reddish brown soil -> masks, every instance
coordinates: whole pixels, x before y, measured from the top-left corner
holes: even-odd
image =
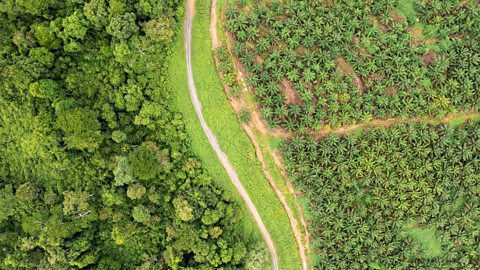
[[[255,61],[259,64],[263,64],[264,60],[258,55],[255,55]]]
[[[344,74],[352,78],[354,78],[354,82],[357,87],[361,90],[365,89],[364,88],[364,83],[360,76],[357,76],[350,64],[349,64],[341,57],[340,57],[336,59],[337,70],[338,70]]]
[[[360,42],[360,38],[354,35],[352,38],[352,42],[354,45],[358,45]]]
[[[403,15],[399,14],[397,10],[393,10],[392,13],[392,18],[396,21],[402,21],[406,20],[406,17]]]
[[[464,32],[462,33],[457,33],[449,35],[450,38],[461,38],[465,37],[468,33]]]
[[[426,39],[422,32],[422,29],[417,27],[411,27],[413,28],[408,28],[407,30],[412,36],[412,42],[411,40],[412,45],[416,46],[422,44],[422,43],[426,44],[433,45],[438,43],[438,39],[434,38],[434,39]]]
[[[397,91],[395,87],[393,86],[391,86],[387,88],[386,89],[384,94],[389,97],[393,96],[397,94]]]
[[[437,55],[437,53],[431,50],[424,56],[423,57],[423,65],[426,67],[430,66],[434,61]]]
[[[371,15],[371,16],[368,17],[372,20],[372,21],[374,25],[380,29],[383,33],[387,33],[388,29],[384,24],[380,23],[380,22],[376,16]]]
[[[281,87],[280,91],[284,94],[286,101],[287,104],[302,104],[302,101],[299,94],[293,89],[293,87],[292,83],[288,80],[284,78],[282,78],[282,86],[284,87]]]
[[[424,38],[422,34],[422,29],[418,28],[409,28],[408,31],[412,36],[412,41],[413,45],[417,45],[421,43],[421,42]]]
[[[342,135],[355,132],[357,129],[361,129],[373,127],[388,127],[396,124],[417,122],[422,123],[429,123],[433,124],[444,123],[448,123],[457,119],[480,119],[480,112],[470,111],[465,112],[450,114],[442,118],[424,117],[418,117],[406,119],[394,118],[383,119],[379,119],[373,120],[367,123],[364,123],[346,126],[341,127],[330,131],[320,130],[314,133],[313,133],[318,140],[330,134]]]

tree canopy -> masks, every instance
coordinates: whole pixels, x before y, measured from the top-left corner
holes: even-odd
[[[182,116],[176,110],[170,98],[171,90],[164,84],[171,45],[183,14],[182,1],[134,0],[88,0],[84,1],[30,0],[0,0],[0,269],[238,269],[249,261],[247,249],[258,244],[240,226],[244,215],[239,207],[217,186],[191,151]]]

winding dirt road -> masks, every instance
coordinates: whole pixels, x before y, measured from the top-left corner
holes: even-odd
[[[240,181],[238,176],[225,153],[221,149],[216,137],[208,126],[203,116],[201,103],[198,97],[194,83],[191,61],[192,21],[194,14],[194,0],[187,0],[187,6],[185,24],[185,39],[186,59],[188,82],[189,91],[192,103],[195,109],[198,118],[211,146],[214,150],[223,166],[227,172],[233,184],[245,203],[254,218],[255,221],[269,250],[271,257],[273,270],[278,270],[278,260],[274,245],[272,240],[255,206]]]

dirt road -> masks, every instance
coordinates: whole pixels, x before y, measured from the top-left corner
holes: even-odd
[[[215,136],[207,124],[203,116],[201,104],[198,97],[194,83],[191,62],[191,51],[192,21],[194,13],[194,0],[187,0],[187,6],[185,24],[185,38],[186,60],[188,80],[189,93],[198,118],[211,146],[214,150],[223,166],[227,172],[233,184],[245,203],[252,215],[265,241],[270,253],[272,261],[272,270],[278,270],[278,260],[274,245],[272,240],[254,204],[246,191],[242,185],[235,170],[229,161],[227,156],[221,149]]]

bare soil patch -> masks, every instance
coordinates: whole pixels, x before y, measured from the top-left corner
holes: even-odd
[[[463,33],[457,33],[449,35],[450,38],[463,38],[469,33],[465,32],[461,32]]]
[[[412,43],[413,45],[417,45],[421,43],[421,40],[422,42],[424,38],[422,34],[422,29],[418,28],[409,28],[408,31],[412,36]]]
[[[264,62],[264,59],[258,55],[255,55],[255,57],[256,63],[261,64],[265,63]]]
[[[281,81],[283,87],[280,88],[280,91],[284,94],[286,101],[287,104],[296,104],[298,105],[303,103],[301,99],[299,94],[293,89],[293,84],[288,80],[284,78],[283,77]]]
[[[423,56],[423,65],[426,67],[430,66],[434,61],[438,54],[435,52],[431,50],[427,53],[427,54]]]
[[[217,23],[217,16],[216,12],[217,8],[217,1],[212,1],[211,6],[211,13],[210,30],[210,34],[212,42],[212,47],[214,52],[219,46],[220,48],[220,44],[218,40],[217,29],[216,27]],[[193,10],[195,9],[190,9]]]
[[[438,39],[434,38],[435,39],[428,39],[423,35],[422,31],[423,31],[421,28],[417,27],[410,27],[412,28],[408,28],[407,30],[412,36],[411,44],[415,46],[421,45],[422,43],[426,44],[433,45],[438,43]]]
[[[388,28],[383,24],[380,22],[376,16],[370,15],[369,17],[374,25],[375,26],[379,28],[383,33],[387,33],[388,32]]]
[[[354,35],[353,35],[352,39],[352,43],[355,45],[358,45],[360,42],[360,38]]]
[[[321,139],[330,134],[342,135],[352,133],[359,129],[374,127],[389,127],[396,124],[407,123],[414,123],[412,122],[435,124],[444,123],[448,123],[460,119],[467,120],[480,118],[480,112],[472,111],[468,111],[466,112],[450,114],[446,116],[441,118],[425,117],[417,117],[405,119],[397,118],[379,119],[373,120],[367,123],[364,123],[346,126],[341,127],[327,132],[323,130],[320,130],[314,133],[317,139]]]
[[[191,17],[193,18],[195,14],[195,10],[194,5],[195,7],[195,1],[187,1],[188,9],[189,9],[191,13]]]
[[[434,39],[425,39],[425,43],[429,45],[434,45],[438,43],[438,39],[436,38],[432,38]]]
[[[364,88],[364,83],[360,76],[357,76],[350,64],[345,61],[346,60],[341,57],[340,57],[336,59],[337,70],[338,70],[344,74],[354,79],[354,82],[357,87],[361,90],[365,89]]]
[[[397,21],[405,21],[406,19],[407,18],[403,15],[399,14],[399,12],[397,10],[393,10],[391,15],[394,20]]]
[[[393,86],[389,86],[391,87],[387,87],[385,90],[384,94],[389,97],[395,96],[397,93],[397,91],[395,87]]]

